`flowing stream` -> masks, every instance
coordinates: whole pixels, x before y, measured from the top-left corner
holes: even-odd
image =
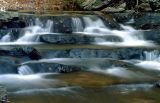
[[[154,83],[160,79],[160,54],[158,46],[153,41],[145,39],[143,31],[134,29],[133,27],[117,23],[117,28],[113,28],[108,26],[106,21],[99,17],[94,15],[71,16],[67,16],[68,20],[66,20],[64,15],[58,19],[50,17],[39,17],[34,16],[28,26],[22,29],[16,34],[8,30],[8,33],[0,37],[0,85],[6,88],[8,92],[8,98],[11,103],[76,103],[148,103],[159,103],[160,100],[159,95],[160,89],[154,87]]]

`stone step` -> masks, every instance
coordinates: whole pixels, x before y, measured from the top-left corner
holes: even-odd
[[[68,34],[62,33],[46,34],[40,35],[40,41],[42,42],[54,44],[91,44],[95,43],[95,39],[99,39],[97,38],[112,42],[114,41],[115,42],[120,42],[122,41],[121,38],[115,36],[109,35],[101,36],[100,34],[98,37],[98,34],[96,35],[93,34],[92,36],[92,33],[88,33],[86,34],[82,32],[80,33],[74,33]]]
[[[7,50],[0,50],[0,56],[8,56],[15,57],[19,58],[26,57],[30,59],[37,60],[45,58],[110,58],[123,60],[128,59],[126,60],[133,59],[141,59],[142,56],[143,58],[144,52],[145,51],[151,51],[155,50],[160,51],[159,49],[151,48],[110,48],[106,49],[102,48],[101,49],[97,49],[89,48],[91,49],[83,48],[68,48],[66,49],[64,45],[64,48],[55,49],[53,45],[52,49],[46,49],[42,48],[37,49],[28,47],[24,48],[20,48]]]

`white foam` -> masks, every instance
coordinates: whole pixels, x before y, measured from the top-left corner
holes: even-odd
[[[160,62],[154,61],[142,61],[140,62],[135,64],[135,65],[143,68],[149,70],[156,70],[160,71]]]
[[[90,71],[99,72],[97,73],[107,74],[119,77],[124,78],[130,78],[128,79],[132,78],[134,79],[135,78],[140,78],[147,77],[145,75],[133,72],[134,71],[127,70],[127,68],[119,67],[113,67],[109,68],[103,69],[98,68],[94,68],[90,69]]]

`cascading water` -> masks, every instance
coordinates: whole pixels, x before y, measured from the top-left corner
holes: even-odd
[[[140,63],[136,63],[135,65],[149,70],[160,70],[160,56],[159,51],[155,50],[153,51],[149,51],[151,52],[145,51],[144,54],[144,60],[139,62]]]
[[[49,20],[47,20],[46,24],[43,24],[38,17],[37,19],[36,17],[35,24],[31,23],[30,26],[25,28],[23,32],[25,33],[23,34],[21,34],[23,35],[16,40],[12,41],[11,42],[11,37],[10,33],[7,34],[3,36],[0,40],[1,45],[6,44],[20,44],[27,43],[25,44],[34,43],[38,43],[39,41],[39,35],[43,34],[47,34],[48,32],[48,34],[52,32],[53,30],[53,21]]]
[[[48,33],[50,33],[52,29],[53,25],[53,21],[49,20],[47,21],[46,25],[42,25],[44,24],[37,18],[35,21],[35,26],[32,26],[25,29],[25,32],[23,36],[19,38],[16,42],[38,42],[38,38],[39,34]]]
[[[145,60],[148,61],[160,61],[160,56],[159,51],[155,50],[153,51],[149,51],[151,52],[146,51],[144,52],[145,56]]]
[[[92,36],[95,38],[93,44],[115,46],[152,46],[154,45],[150,42],[143,39],[142,32],[138,31],[133,28],[129,26],[120,25],[123,30],[112,30],[107,27],[102,19],[96,16],[85,16],[83,17],[71,17],[72,23],[72,32],[75,34],[82,34],[87,36]],[[49,34],[53,34],[54,32],[54,20],[48,20],[44,23],[38,18],[36,19],[35,19],[34,23],[30,23],[30,26],[25,28],[24,30],[24,34],[23,34],[16,40],[15,40],[11,43],[11,38],[9,34],[7,34],[3,37],[0,39],[1,44],[8,43],[12,44],[16,43],[14,44],[33,43],[37,43],[41,41],[39,41],[39,37],[40,35]],[[108,41],[107,37],[114,37],[119,38],[117,39],[121,41],[114,41],[114,39],[110,41]],[[58,29],[62,29],[60,28],[55,28]]]
[[[0,42],[10,42],[11,41],[11,37],[9,33],[7,34],[0,39]]]
[[[113,97],[109,94],[114,90],[107,90],[101,87],[109,88],[117,84],[124,84],[124,90],[126,85],[133,83],[133,85],[136,83],[145,83],[145,79],[146,80],[150,79],[147,73],[142,71],[135,71],[140,68],[132,68],[132,65],[126,63],[125,60],[127,61],[136,56],[139,56],[139,51],[136,47],[139,46],[150,46],[151,43],[143,39],[142,33],[129,26],[120,25],[122,30],[113,30],[106,26],[104,21],[100,18],[96,16],[90,16],[72,17],[68,20],[72,20],[71,26],[72,32],[69,31],[60,33],[56,31],[59,31],[64,28],[66,29],[68,25],[63,25],[63,19],[58,21],[54,21],[56,17],[52,20],[48,20],[42,22],[40,19],[35,19],[34,23],[30,23],[30,26],[23,29],[24,33],[17,39],[13,41],[11,37],[13,36],[8,33],[0,39],[0,43],[17,43],[21,44],[25,42],[27,46],[30,42],[32,43],[36,43],[41,41],[47,43],[44,45],[33,45],[30,50],[23,48],[23,50],[26,50],[25,55],[21,55],[17,57],[14,53],[17,50],[9,51],[2,50],[1,54],[7,56],[7,60],[0,58],[0,84],[6,87],[9,92],[9,96],[15,96],[16,100],[23,99],[19,101],[25,101],[24,97],[31,103],[35,102],[38,103],[43,103],[46,96],[50,103],[54,102],[61,103],[67,103],[63,100],[67,100],[67,102],[74,103],[77,99],[82,103],[87,102],[91,100],[93,96],[96,98],[95,103],[106,103],[106,94],[114,99],[118,94],[122,97],[121,89],[114,87],[116,93]],[[50,35],[54,36],[55,33],[57,39],[63,35],[67,36],[70,40],[70,35],[72,36],[71,40],[75,41],[74,36],[81,35],[85,37],[94,38],[92,43],[97,45],[83,44],[81,48],[75,44],[69,44],[70,48],[67,48],[68,45],[51,45],[39,38],[39,36],[46,36],[47,33],[50,40]],[[136,66],[140,66],[150,70],[160,70],[160,66],[159,59],[160,56],[158,51],[148,52],[144,52],[145,60],[137,60],[135,64]],[[68,73],[67,75],[62,73],[54,73],[63,69],[76,69],[75,71],[79,70],[79,72]],[[32,60],[31,56],[36,56],[34,55],[38,52],[42,59],[38,60]],[[121,39],[121,41],[108,41],[107,37],[112,37],[116,37]],[[135,88],[131,86],[130,89],[133,89],[134,96],[136,92]],[[131,54],[124,57],[125,53]],[[123,46],[129,46],[129,50],[127,47],[123,48]],[[111,101],[108,103],[116,102],[115,100]],[[131,47],[131,46],[135,46],[136,50]],[[107,47],[107,45],[111,46],[111,49]],[[114,46],[119,46],[118,48],[114,48]],[[124,101],[119,100],[117,103]],[[99,49],[95,49],[95,45]],[[45,57],[47,53],[49,57]],[[76,94],[76,98],[72,96]],[[145,85],[141,85],[140,90],[143,86]],[[132,49],[136,51],[134,51],[132,54]],[[59,30],[53,30],[55,29],[61,29]],[[59,40],[58,43],[62,43]],[[104,46],[98,46],[100,45],[106,45]],[[77,46],[77,49],[73,48]],[[114,49],[112,51],[112,45]],[[72,87],[76,87],[73,90]],[[96,95],[90,95],[94,93]],[[105,98],[99,98],[100,96]],[[96,94],[97,92],[101,94]],[[95,86],[96,88],[96,93],[95,90]],[[136,103],[137,98],[135,99]],[[90,56],[86,55],[90,54]],[[127,93],[126,95],[129,97]],[[47,59],[52,58],[54,59]]]
[[[33,70],[28,66],[26,65],[24,65],[18,68],[18,74],[23,75],[29,75],[34,74]]]
[[[101,28],[105,28],[106,27],[103,21],[99,18],[95,16],[96,17],[92,16],[94,17],[83,17],[83,19],[85,23],[86,28],[89,27],[94,27]]]
[[[122,25],[122,24],[120,25],[123,30],[112,30],[107,27],[102,19],[96,16],[90,16],[86,17],[83,17],[83,20],[78,19],[78,20],[74,18],[72,21],[76,28],[75,32],[79,34],[79,33],[81,34],[93,36],[96,36],[94,45],[95,44],[104,45],[123,46],[153,46],[154,44],[149,41],[145,41],[143,37],[142,32],[138,31],[133,28],[129,26]],[[108,38],[106,37],[111,36],[116,37],[122,39],[122,41],[117,43],[116,41],[108,41],[104,38]],[[82,22],[84,22],[85,27],[81,33],[79,29],[78,31],[77,28],[81,28],[82,31]]]
[[[80,18],[76,17],[73,17],[72,20],[72,25],[73,23],[72,28],[73,32],[79,32],[83,31],[84,27],[83,29],[83,24]]]
[[[33,26],[35,27],[28,27],[25,32],[26,33],[15,42],[34,42],[32,41],[36,42],[37,41],[37,37],[38,35],[37,34],[41,32],[42,28],[38,26]],[[28,29],[28,30],[27,31],[27,29]]]

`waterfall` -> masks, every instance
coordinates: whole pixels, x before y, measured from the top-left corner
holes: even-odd
[[[85,23],[86,28],[89,27],[94,27],[101,28],[105,28],[106,27],[104,23],[101,19],[96,16],[90,16],[92,17],[88,16],[90,17],[83,17],[83,19]]]
[[[72,17],[72,28],[73,32],[82,32],[84,28],[83,29],[83,24],[80,18],[76,17]]]
[[[85,27],[83,32],[85,35],[89,35],[96,36],[95,40],[95,44],[110,45],[114,45],[118,46],[116,45],[125,46],[148,46],[152,45],[153,47],[153,44],[151,42],[147,41],[145,41],[143,37],[142,32],[138,31],[133,28],[129,26],[122,25],[122,24],[120,25],[123,30],[112,30],[107,27],[103,21],[103,20],[97,17],[83,17],[85,23]],[[122,39],[122,42],[117,42],[119,43],[112,41],[113,42],[108,41],[105,39],[107,36],[111,36],[116,37]],[[103,39],[102,37],[103,35]]]
[[[37,18],[35,20],[35,25],[41,27],[45,26],[44,25],[40,20],[41,19]]]
[[[11,37],[9,33],[5,35],[1,38],[0,42],[10,42],[11,41]]]
[[[37,18],[35,21],[35,26],[32,26],[25,28],[25,32],[23,36],[19,38],[16,42],[38,42],[39,36],[39,34],[48,33],[50,33],[52,31],[53,25],[53,21],[49,20],[47,21],[45,25],[43,25],[43,23]]]
[[[159,51],[155,50],[150,52],[146,51],[144,52],[145,56],[145,60],[148,61],[160,61],[160,56]]]
[[[48,32],[46,33],[54,31],[53,29],[54,27],[53,22],[54,21],[48,20],[44,29],[44,32]]]
[[[77,34],[80,33],[84,35],[89,35],[94,37],[91,43],[93,44],[100,45],[119,46],[153,46],[153,43],[144,40],[142,32],[138,31],[133,28],[129,26],[119,25],[121,26],[121,30],[114,30],[107,27],[105,21],[100,18],[100,17],[92,15],[93,16],[89,15],[88,16],[78,17],[71,17],[72,23],[71,21],[72,27],[72,31]],[[39,36],[43,34],[49,34],[54,32],[53,27],[54,29],[54,21],[50,20],[43,21],[43,22],[38,18],[37,17],[33,23],[33,21],[31,22],[29,27],[27,27],[24,29],[24,33],[16,40],[12,43],[18,44],[27,43],[39,43]],[[10,37],[8,33],[7,35],[3,37],[0,41],[1,42],[5,43],[6,42],[10,42]],[[61,28],[57,28],[55,29],[60,29],[61,31]]]
[[[22,65],[22,66],[18,68],[18,74],[23,75],[27,75],[34,74],[33,70],[28,66],[26,65]]]
[[[159,72],[160,68],[160,56],[159,51],[155,50],[153,51],[149,51],[151,52],[145,51],[144,54],[144,61],[139,61],[141,62],[134,64],[137,66],[150,70],[158,70]]]
[[[19,38],[16,42],[27,42],[38,41],[36,40],[38,35],[37,35],[40,31],[41,33],[42,28],[38,26],[32,26],[34,27],[29,27],[24,30],[26,30],[23,36]]]

